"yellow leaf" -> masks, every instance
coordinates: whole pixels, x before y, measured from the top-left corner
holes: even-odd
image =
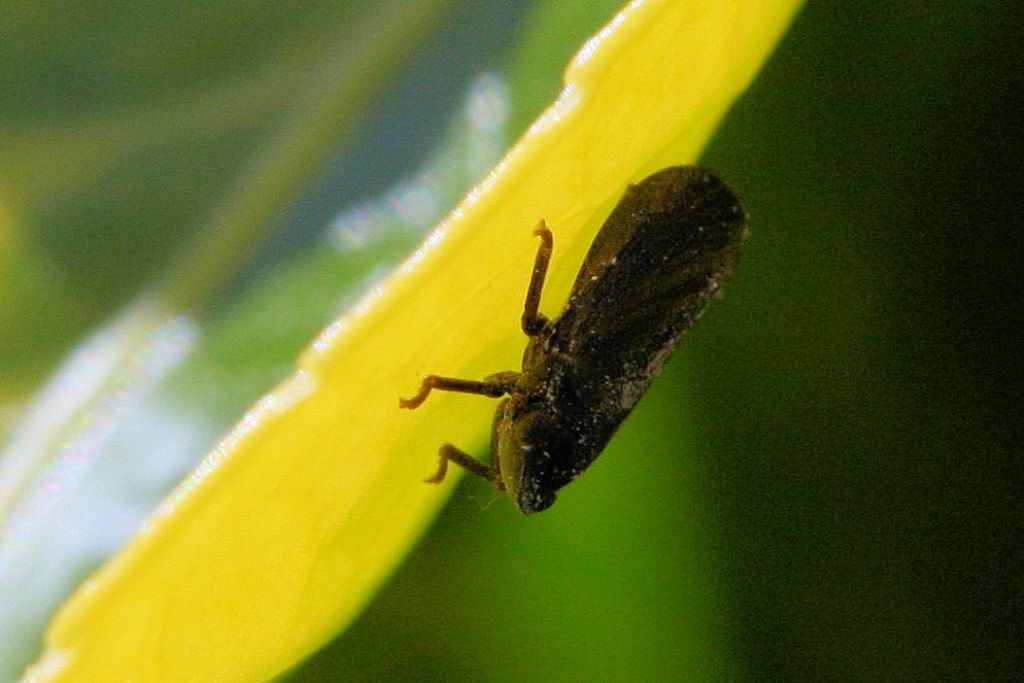
[[[725,111],[749,83],[800,4],[796,0],[730,1],[646,0],[631,3],[582,48],[566,72],[564,92],[499,164],[391,279],[323,333],[301,357],[295,375],[261,400],[165,503],[133,542],[84,584],[59,612],[47,634],[47,650],[25,679],[43,681],[249,681],[270,678],[309,654],[353,618],[399,561],[442,504],[456,477],[437,487],[421,483],[435,469],[437,446],[446,440],[467,446],[480,443],[494,405],[475,397],[435,396],[414,413],[398,409],[397,398],[413,394],[426,373],[474,378],[517,366],[524,342],[517,323],[536,245],[530,230],[544,217],[555,235],[555,253],[542,307],[550,314],[557,312],[590,240],[627,185],[666,165],[693,162]]]

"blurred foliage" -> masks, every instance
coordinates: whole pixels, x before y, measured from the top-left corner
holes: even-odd
[[[299,350],[384,266],[392,266],[490,164],[503,146],[500,130],[475,130],[461,104],[477,72],[464,72],[456,106],[445,113],[453,121],[410,162],[427,166],[437,204],[411,219],[379,211],[369,228],[373,251],[331,244],[323,233],[340,205],[315,187],[329,161],[351,144],[353,127],[374,108],[418,44],[433,33],[446,2],[395,2],[291,7],[279,24],[275,8],[221,9],[226,25],[208,24],[221,14],[210,5],[174,21],[171,6],[82,8],[74,25],[44,8],[2,18],[4,34],[27,48],[4,64],[1,81],[16,95],[0,111],[0,265],[6,266],[0,288],[0,400],[4,401],[3,430],[14,434],[0,454],[0,613],[5,627],[0,644],[0,679],[7,680],[38,652],[42,629],[52,611],[75,585],[133,534],[139,523],[251,403],[289,371]],[[279,270],[259,278],[258,247],[266,234],[281,234],[290,213],[315,201],[321,205],[314,236],[299,234],[273,247]],[[18,399],[88,327],[110,316],[131,296],[136,300],[90,336],[25,407]],[[340,189],[354,202],[373,185]],[[64,35],[59,45],[46,42],[47,25]],[[173,367],[194,346],[199,332],[206,333],[186,364]],[[132,37],[124,42],[104,39],[109,31]],[[81,82],[79,68],[93,74],[97,82]],[[63,108],[48,107],[48,97],[62,97]],[[175,56],[169,61],[147,51],[151,47]],[[409,158],[401,174],[415,183]],[[63,89],[46,75],[70,79]]]
[[[435,528],[354,627],[288,677],[293,681],[355,680],[1012,680],[1020,677],[1020,411],[1015,356],[1019,355],[1021,255],[1016,202],[1021,185],[1018,46],[1022,13],[1007,3],[871,3],[809,3],[761,77],[723,126],[704,160],[735,186],[752,216],[752,234],[739,273],[602,458],[551,512],[525,520],[478,481],[466,480]],[[233,164],[284,115],[265,94],[296,87],[287,74],[365,2],[233,7],[117,3],[79,8],[10,7],[0,26],[0,380],[0,402],[21,399],[78,339],[167,267],[167,257],[199,231]],[[511,85],[514,134],[557,92],[560,69],[577,45],[620,3],[537,2],[515,19],[512,45],[495,41]],[[145,123],[151,112],[192,126],[185,136],[162,137]],[[242,372],[259,348],[239,353],[228,322],[219,349]],[[166,42],[133,41],[132,23],[167,25]],[[158,157],[165,175],[157,187],[147,171]],[[110,64],[146,69],[111,77]],[[182,35],[193,42],[188,52],[171,48]],[[360,196],[319,199],[338,207]],[[254,397],[269,377],[253,379]]]
[[[0,398],[35,381],[90,328],[110,316],[159,275],[167,281],[160,289],[173,311],[205,304],[223,288],[218,285],[249,257],[260,237],[280,227],[281,216],[349,136],[422,36],[430,34],[448,0],[314,3],[290,6],[210,4],[62,3],[5,12],[0,21],[0,91],[5,94],[0,111],[0,201],[19,239],[8,242],[20,275],[0,283],[0,298],[13,304],[0,310],[0,325],[14,332],[0,336]],[[46,278],[46,288],[23,285]]]

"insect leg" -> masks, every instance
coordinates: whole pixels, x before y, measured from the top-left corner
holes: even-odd
[[[546,317],[538,312],[541,294],[552,251],[553,243],[552,234],[542,219],[532,234],[541,237],[542,241],[536,256],[531,279],[528,290],[521,322],[522,329],[527,336],[536,336],[548,321]]]
[[[400,408],[415,409],[424,402],[433,389],[447,391],[476,394],[497,398],[509,392],[514,386],[518,373],[510,372],[493,375],[482,381],[467,380],[431,375],[425,378],[417,395],[409,399],[399,399]]]
[[[444,444],[440,450],[440,458],[438,470],[433,476],[425,480],[426,483],[440,483],[446,476],[449,461],[453,462],[471,473],[493,482],[498,482],[497,472],[490,467],[450,444]]]

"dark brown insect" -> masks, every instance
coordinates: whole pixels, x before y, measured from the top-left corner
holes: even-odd
[[[543,240],[537,254],[520,325],[529,339],[520,371],[500,372],[479,382],[429,375],[414,398],[400,400],[401,408],[417,408],[434,389],[506,398],[497,409],[493,427],[490,464],[483,463],[448,443],[441,447],[439,471],[427,482],[441,482],[451,461],[488,480],[509,495],[525,515],[552,506],[558,490],[580,475],[602,450],[663,367],[685,332],[692,326],[737,264],[740,245],[746,234],[747,215],[737,198],[721,179],[699,167],[669,167],[629,187],[597,235],[584,262],[562,315],[551,321],[537,311],[552,249],[552,235],[543,220],[533,233]]]

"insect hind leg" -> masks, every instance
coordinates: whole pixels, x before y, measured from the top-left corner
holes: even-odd
[[[521,326],[524,333],[529,336],[537,336],[549,320],[539,312],[539,303],[553,248],[553,236],[542,219],[535,229],[533,234],[541,238],[541,243],[537,253],[521,320]]]

